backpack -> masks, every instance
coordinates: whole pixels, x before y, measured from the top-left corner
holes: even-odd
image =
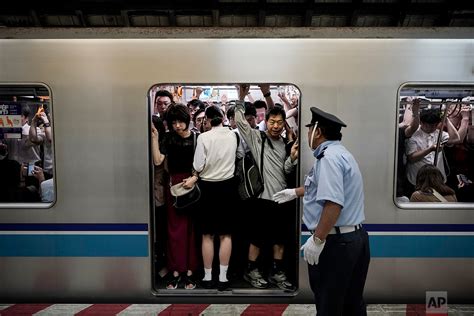
[[[261,132],[262,141],[261,154],[261,161],[260,165],[262,170],[260,171],[251,151],[246,152],[243,158],[236,158],[235,168],[235,172],[234,174],[237,181],[238,192],[240,199],[245,200],[256,198],[264,191],[263,168],[263,162],[264,146],[266,138],[265,132]],[[236,133],[238,147],[240,144],[240,139],[239,134]]]

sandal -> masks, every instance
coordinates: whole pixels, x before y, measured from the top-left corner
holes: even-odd
[[[167,284],[166,289],[177,289],[179,283],[181,279],[179,275],[177,276],[172,275],[171,279],[169,280]]]
[[[192,275],[188,276],[189,275],[185,275],[184,278],[184,289],[191,290],[196,288],[196,282],[194,280]]]

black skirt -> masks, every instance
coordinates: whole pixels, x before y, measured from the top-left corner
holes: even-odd
[[[202,234],[221,235],[232,234],[234,227],[234,219],[238,210],[237,208],[238,200],[236,182],[233,178],[227,180],[214,182],[201,180],[199,182],[199,186],[201,190],[201,197],[198,208],[194,213],[199,232]]]

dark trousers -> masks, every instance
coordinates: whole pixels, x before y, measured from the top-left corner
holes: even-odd
[[[363,228],[356,231],[344,234],[340,234],[328,235],[325,246],[320,256],[318,265],[308,265],[310,286],[315,296],[316,307],[318,316],[325,315],[332,316],[367,315],[366,306],[363,299],[363,292],[370,260],[370,252],[367,232]]]

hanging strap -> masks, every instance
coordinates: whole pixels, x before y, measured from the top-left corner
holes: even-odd
[[[436,189],[431,188],[433,195],[441,202],[448,202],[442,195],[435,190]]]

